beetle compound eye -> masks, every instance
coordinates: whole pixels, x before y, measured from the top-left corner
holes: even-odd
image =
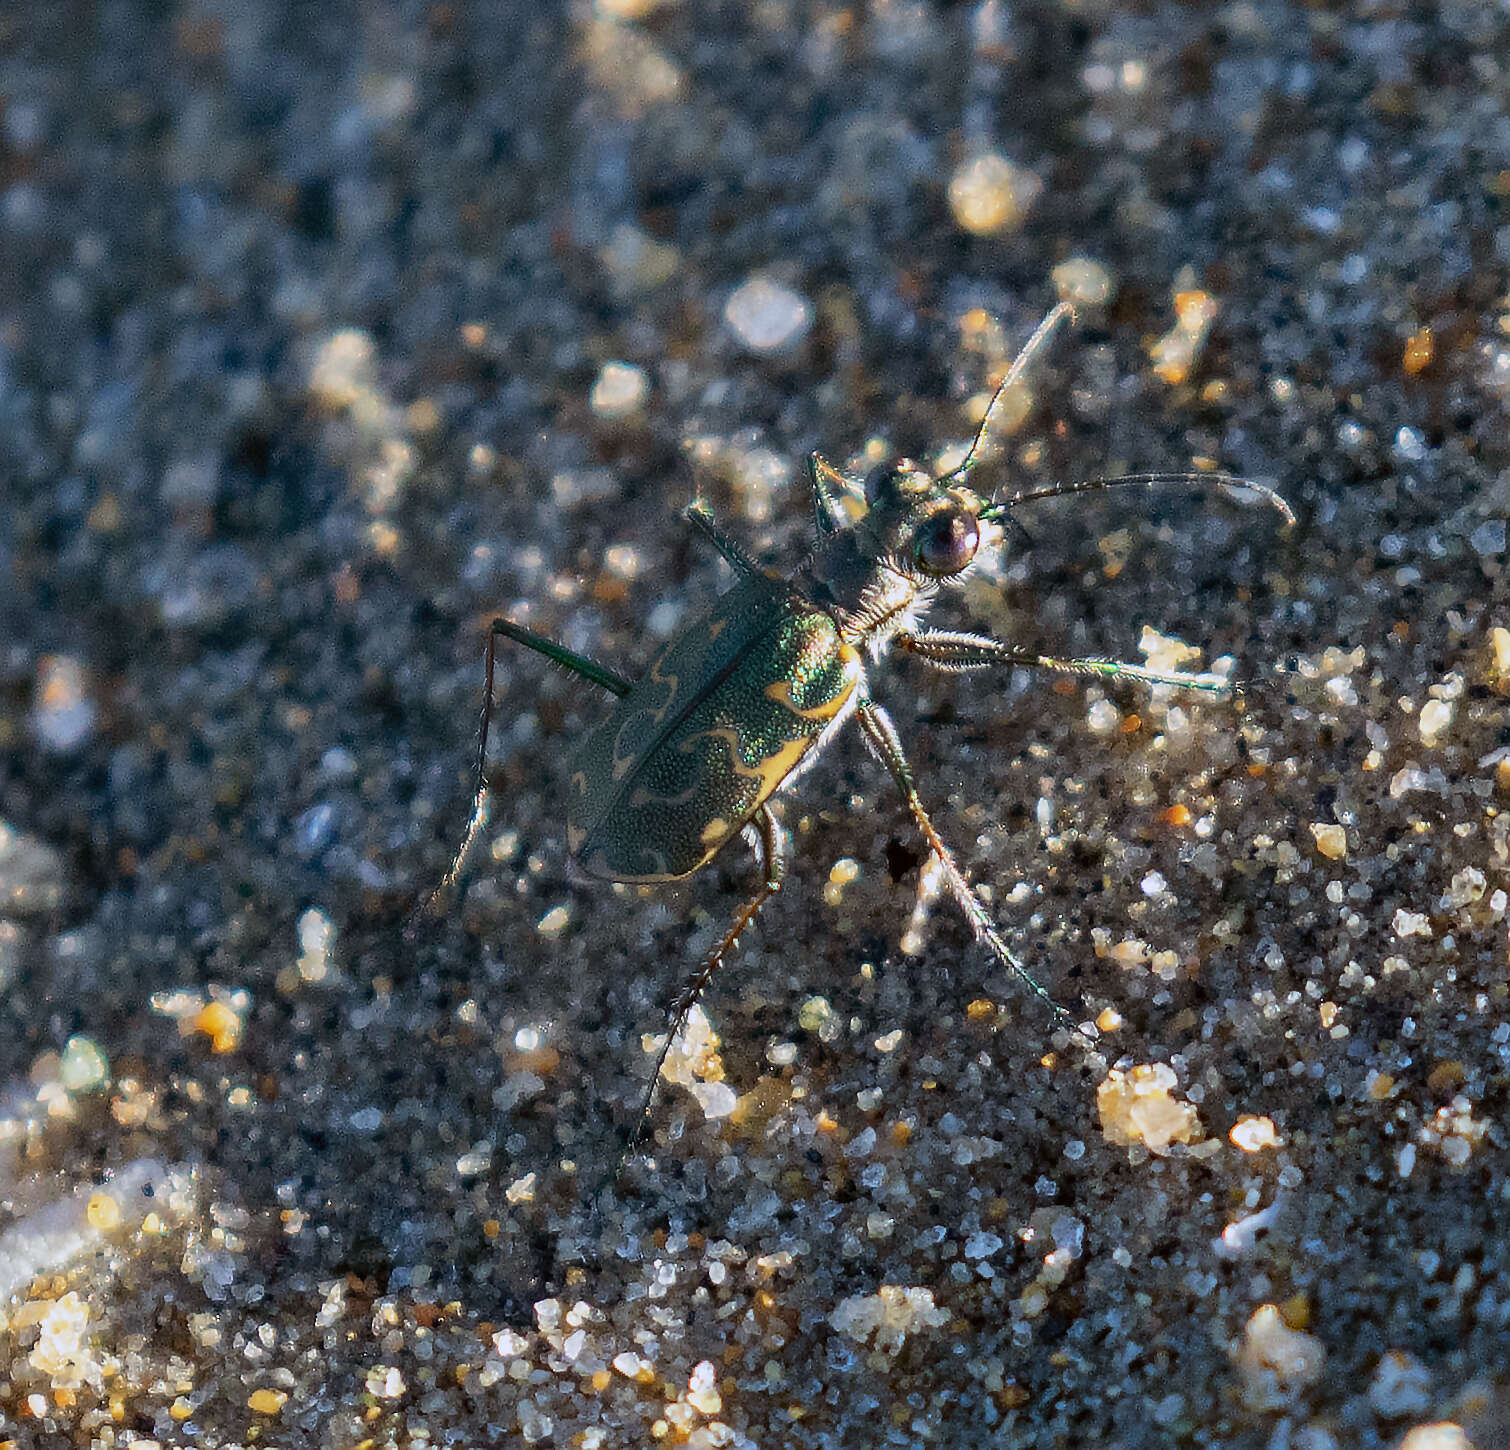
[[[980,538],[978,525],[974,515],[960,509],[947,509],[936,513],[923,524],[917,536],[914,548],[914,563],[920,571],[933,577],[943,577],[959,573],[971,563],[978,549]]]

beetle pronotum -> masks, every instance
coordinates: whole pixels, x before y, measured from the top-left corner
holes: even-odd
[[[1006,498],[980,496],[969,484],[1002,398],[1073,309],[1061,301],[1041,322],[1001,380],[962,462],[936,478],[904,459],[874,470],[865,480],[866,514],[851,523],[840,505],[849,488],[842,474],[815,452],[807,462],[817,540],[806,561],[788,577],[765,569],[723,532],[700,501],[683,514],[733,568],[738,582],[710,610],[659,651],[637,682],[505,619],[494,619],[489,633],[476,795],[468,830],[439,891],[454,885],[487,816],[486,748],[492,710],[496,642],[501,635],[536,651],[617,697],[610,714],[583,740],[571,772],[567,838],[572,859],[595,877],[628,882],[665,882],[694,874],[738,834],[750,840],[761,869],[761,883],[671,1005],[667,1034],[623,1152],[633,1152],[651,1110],[664,1061],[690,1010],[785,876],[786,835],[770,799],[809,766],[851,717],[896,785],[976,938],[1074,1033],[1089,1036],[1033,977],[1008,945],[932,823],[892,720],[871,694],[868,666],[891,646],[945,672],[1019,666],[1212,692],[1231,688],[1224,676],[1160,671],[1106,659],[1044,657],[981,634],[923,629],[920,621],[942,585],[960,582],[988,542],[981,531],[1028,501],[1130,485],[1193,484],[1246,489],[1266,499],[1290,525],[1294,514],[1273,490],[1226,474],[1151,473],[1037,488]]]

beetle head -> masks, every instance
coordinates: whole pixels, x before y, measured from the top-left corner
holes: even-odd
[[[974,561],[982,541],[980,522],[983,500],[953,473],[936,479],[909,460],[903,459],[874,468],[865,479],[865,496],[870,509],[865,521],[877,545],[876,552],[890,559],[904,573],[929,581],[948,580],[963,574]]]

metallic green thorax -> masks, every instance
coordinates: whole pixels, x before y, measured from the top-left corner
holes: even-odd
[[[596,876],[617,880],[660,881],[687,876],[706,863],[796,769],[827,728],[841,718],[862,676],[860,661],[829,616],[805,603],[786,584],[761,573],[746,578],[719,599],[714,610],[666,646],[602,724],[588,735],[576,759],[568,811],[568,845],[584,869]]]

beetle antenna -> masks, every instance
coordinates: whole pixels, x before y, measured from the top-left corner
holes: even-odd
[[[1072,322],[1077,318],[1071,303],[1060,301],[1046,315],[1021,349],[994,393],[963,461],[952,471],[952,475],[963,478],[978,462],[985,441],[1005,393],[1019,382],[1039,353],[1044,349],[1059,325],[1067,319]]]
[[[1276,491],[1262,484],[1230,474],[1209,472],[1152,472],[1126,475],[1108,479],[1097,479],[1054,484],[1020,493],[1013,497],[993,502],[980,512],[980,518],[987,521],[998,521],[1021,504],[1041,499],[1059,497],[1129,486],[1161,486],[1214,487],[1223,491],[1240,491],[1256,494],[1280,514],[1287,529],[1295,525],[1296,517],[1289,505]]]

